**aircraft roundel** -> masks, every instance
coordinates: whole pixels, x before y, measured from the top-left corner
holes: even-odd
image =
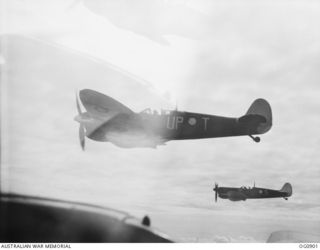
[[[196,120],[196,119],[192,117],[193,118],[189,118],[188,123],[193,126],[195,125],[197,121]]]

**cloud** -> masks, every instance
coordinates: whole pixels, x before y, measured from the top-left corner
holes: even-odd
[[[244,243],[256,242],[256,240],[254,238],[246,236],[240,236],[236,238],[229,237],[225,236],[214,236],[212,240],[211,238],[208,242],[223,243],[237,243],[246,242]]]
[[[91,1],[83,0],[82,4],[95,14],[107,19],[109,21],[116,26],[122,29],[131,31],[138,35],[146,37],[152,41],[164,45],[170,45],[170,41],[165,37],[169,35],[175,35],[195,39],[200,39],[207,36],[208,32],[211,33],[208,23],[208,17],[204,14],[177,1],[149,0],[139,0],[134,2],[126,0],[120,1],[115,1],[111,0],[107,1],[95,0]]]

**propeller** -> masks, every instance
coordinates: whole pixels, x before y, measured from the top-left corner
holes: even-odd
[[[84,152],[85,149],[85,130],[83,125],[81,124],[80,123],[79,132],[79,138],[81,147]]]
[[[215,202],[217,202],[218,194],[218,184],[216,183],[215,182],[215,186],[213,190],[215,191]]]
[[[79,138],[81,147],[84,152],[85,149],[85,128],[81,122],[80,121],[79,134]],[[76,92],[76,103],[78,114],[81,115],[82,113],[80,105],[77,94]]]

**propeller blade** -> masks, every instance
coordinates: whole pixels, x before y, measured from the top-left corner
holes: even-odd
[[[215,195],[215,202],[217,202],[218,194],[218,185],[219,184],[215,183],[215,189],[214,187]]]
[[[80,115],[82,113],[80,105],[78,98],[77,92],[76,94],[76,104],[78,112]]]
[[[85,129],[83,125],[81,124],[80,123],[79,132],[79,138],[81,147],[84,152],[85,149]]]

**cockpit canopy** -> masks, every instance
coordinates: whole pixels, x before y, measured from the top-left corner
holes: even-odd
[[[139,113],[141,114],[152,115],[170,115],[172,111],[171,110],[167,110],[161,109],[159,113],[159,111],[154,109],[154,110],[150,108],[147,108],[143,110]]]

